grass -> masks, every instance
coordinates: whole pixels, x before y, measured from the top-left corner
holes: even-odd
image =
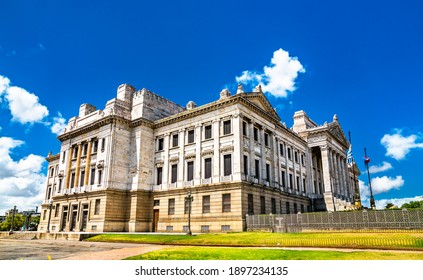
[[[353,252],[323,251],[317,251],[305,250],[301,251],[297,250],[268,249],[234,248],[199,247],[179,247],[175,248],[171,248],[150,252],[142,255],[126,258],[126,260],[423,260],[423,254],[382,252],[365,252],[361,251]]]
[[[385,249],[402,249],[423,250],[423,233],[417,233],[413,232],[407,233],[347,233],[343,232],[313,233],[275,233],[253,232],[241,232],[239,233],[205,234],[191,236],[183,235],[173,235],[123,234],[102,234],[86,239],[90,241],[117,242],[155,244],[180,245],[203,246],[227,246],[240,247],[244,246],[253,247],[307,247],[362,248]]]

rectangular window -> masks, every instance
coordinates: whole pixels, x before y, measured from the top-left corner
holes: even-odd
[[[105,148],[105,143],[106,139],[104,137],[102,140],[101,147],[101,151],[104,152]]]
[[[188,162],[187,163],[187,181],[191,181],[193,180],[194,170],[194,162],[192,161]]]
[[[287,149],[288,155],[288,159],[292,160],[291,159],[291,149],[289,148]]]
[[[222,194],[222,212],[231,212],[231,194]]]
[[[160,206],[160,200],[154,200],[154,206]]]
[[[283,210],[282,205],[282,200],[280,200],[280,214],[283,214],[282,208]]]
[[[158,151],[160,151],[164,150],[164,138],[159,138],[158,141]]]
[[[204,178],[207,179],[212,177],[212,160],[211,158],[207,158],[205,159],[204,160]]]
[[[271,208],[272,214],[276,214],[276,202],[275,198],[271,198]]]
[[[302,190],[305,194],[306,190],[306,180],[304,177],[303,180]]]
[[[301,161],[302,165],[305,165],[304,156],[305,155],[301,154]]]
[[[80,176],[80,181],[79,186],[84,186],[85,172],[86,171],[81,171]]]
[[[298,163],[298,154],[296,150],[294,153],[294,158],[296,163]]]
[[[297,204],[298,203],[294,203],[294,214],[297,214],[298,213]]]
[[[55,212],[54,217],[58,217],[59,213],[60,205],[58,202],[55,207]]]
[[[98,184],[101,184],[102,182],[102,170],[98,170]]]
[[[98,147],[98,140],[95,140],[93,143],[93,148],[92,153],[97,153]]]
[[[204,138],[207,139],[211,139],[212,137],[212,126],[210,125],[208,125],[204,127]]]
[[[232,167],[231,158],[231,154],[227,154],[229,155],[224,155],[224,176],[227,176],[232,174]]]
[[[264,198],[264,196],[260,196],[260,214],[266,214],[265,196]]]
[[[242,124],[243,131],[243,135],[246,136],[248,135],[247,131],[248,127],[246,122],[244,120],[243,122],[243,126]]]
[[[267,147],[269,147],[269,134],[265,133],[264,135],[265,145]]]
[[[100,213],[100,199],[96,199],[95,202],[94,216],[95,215],[99,215]]]
[[[231,133],[231,120],[227,120],[223,122],[223,134],[226,135]]]
[[[286,213],[289,214],[290,214],[290,203],[288,202],[286,202]]]
[[[73,151],[73,157],[74,159],[77,158],[78,152],[78,147],[76,146]]]
[[[188,133],[188,139],[187,139],[189,144],[192,143],[194,143],[195,138],[194,140],[195,133],[194,135],[194,130],[189,130]]]
[[[289,174],[289,185],[290,189],[293,189],[293,175],[291,174]]]
[[[256,159],[255,162],[255,176],[258,180],[260,177],[260,161]]]
[[[70,187],[73,188],[75,183],[75,172],[73,172],[71,173],[70,182]]]
[[[254,133],[254,139],[255,141],[259,141],[258,128],[256,127],[255,126],[253,131]]]
[[[173,134],[172,137],[172,147],[178,147],[178,134]]]
[[[163,173],[163,169],[162,167],[158,167],[157,170],[157,185],[163,184],[162,183]]]
[[[177,166],[178,166],[177,164],[173,164],[171,167],[171,183],[173,183],[177,182],[177,168],[178,170]]]
[[[58,184],[58,193],[60,193],[62,188],[62,179],[59,179]]]
[[[63,151],[62,156],[62,163],[64,163],[65,162],[66,152],[67,151]]]
[[[201,232],[204,233],[208,233],[209,231],[209,225],[201,225]]]
[[[244,175],[248,175],[248,156],[246,155],[244,155]]]
[[[210,213],[210,195],[206,195],[208,196],[203,196],[202,199],[202,213]]]
[[[282,157],[284,154],[284,146],[281,142],[279,146],[280,154]]]
[[[176,199],[172,198],[168,200],[168,215],[172,215],[175,214],[175,200]]]
[[[94,168],[92,169],[91,170],[90,181],[90,185],[94,185],[95,181],[95,168]]]
[[[304,213],[304,206],[305,205],[301,204],[301,213]]]
[[[52,166],[50,169],[50,175],[49,173],[50,177],[53,177],[54,173],[54,169]]]
[[[282,187],[285,188],[286,186],[286,178],[285,171],[281,171],[281,173],[282,179],[281,177],[282,183]]]
[[[86,156],[88,152],[88,143],[85,143],[83,146],[83,156]]]
[[[269,183],[270,179],[270,164],[266,164],[266,179]]]
[[[253,194],[248,194],[248,213],[249,215],[254,214],[254,205]]]

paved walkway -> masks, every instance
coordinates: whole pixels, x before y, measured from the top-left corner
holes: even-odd
[[[142,244],[116,243],[76,241],[41,240],[27,240],[5,239],[0,239],[0,260],[46,260],[50,258],[54,260],[117,260],[136,255],[142,254],[147,252],[164,248],[170,246]]]
[[[0,260],[46,260],[50,258],[53,260],[120,260],[128,257],[146,253],[152,251],[176,246],[166,245],[136,244],[126,243],[116,243],[98,242],[76,241],[42,240],[0,239]],[[364,251],[394,252],[399,254],[404,253],[412,253],[423,254],[423,251],[387,250],[361,249],[325,248],[308,248],[293,247],[287,248],[283,247],[253,247],[257,249],[292,250],[316,250],[339,251],[345,252]]]

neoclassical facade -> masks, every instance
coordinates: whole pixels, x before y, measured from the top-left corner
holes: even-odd
[[[108,101],[104,109],[98,110],[93,105],[81,104],[78,116],[70,119],[66,128],[58,138],[61,142],[60,153],[46,157],[49,165],[45,199],[43,206],[39,231],[61,232],[74,231],[101,232],[183,232],[188,230],[188,213],[190,208],[190,225],[193,232],[243,231],[246,215],[277,213],[293,213],[313,211],[341,211],[355,208],[359,200],[357,193],[357,180],[358,170],[347,164],[346,153],[349,144],[336,117],[329,123],[318,125],[309,118],[304,111],[295,112],[293,128],[286,127],[259,87],[252,92],[244,92],[240,85],[236,94],[231,95],[228,90],[223,90],[215,102],[199,106],[191,101],[184,108],[146,89],[137,90],[126,83],[118,87],[116,98]],[[192,203],[187,198],[188,192],[192,197]]]

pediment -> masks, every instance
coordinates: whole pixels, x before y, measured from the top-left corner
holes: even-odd
[[[338,122],[334,122],[330,124],[329,131],[338,141],[348,147],[349,143],[343,131]]]
[[[274,118],[278,120],[279,121],[281,120],[279,116],[266,97],[265,97],[263,93],[246,93],[244,96],[245,98],[259,108],[265,111]]]

